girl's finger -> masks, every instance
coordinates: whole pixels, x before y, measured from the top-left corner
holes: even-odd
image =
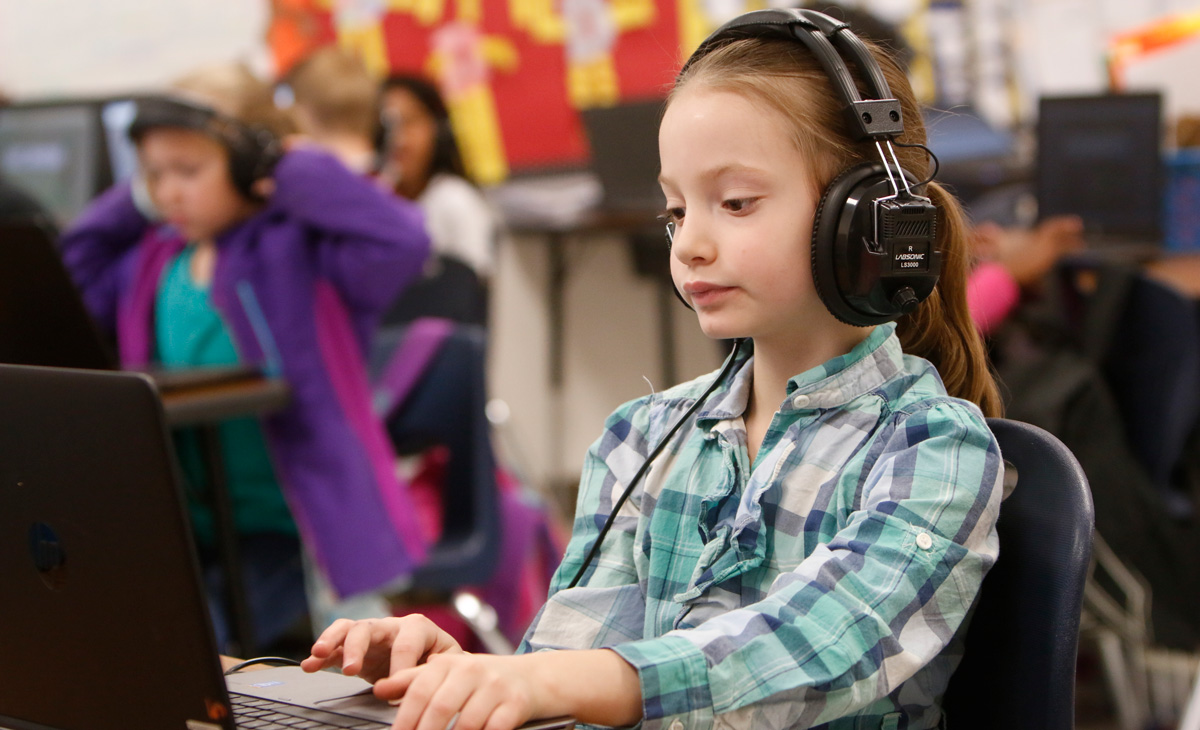
[[[365,658],[373,642],[381,640],[375,620],[358,621],[349,629],[342,644],[343,659],[342,664],[342,672],[349,675],[355,675],[363,669]]]
[[[401,672],[400,674],[376,684],[377,690],[383,691],[394,684],[405,685],[396,719],[393,725],[393,730],[416,730],[434,694],[445,679],[447,668],[444,663],[432,663]],[[401,676],[405,676],[403,682],[393,682]],[[389,683],[383,689],[379,686],[385,682]],[[444,730],[444,723],[439,730]],[[447,716],[446,723],[450,720]]]
[[[513,721],[517,714],[514,708],[504,709],[511,699],[505,691],[496,684],[483,681],[471,695],[460,710],[459,717],[455,724],[456,730],[481,730],[486,727],[502,728],[506,730],[512,730],[518,723]],[[511,725],[505,724],[512,721]]]
[[[478,684],[468,672],[461,671],[461,668],[452,668],[439,683],[425,706],[417,726],[417,730],[445,730],[451,722],[477,690]]]
[[[412,682],[425,667],[421,666],[399,671],[374,683],[374,695],[380,699],[387,701],[397,700],[405,696],[406,691]]]

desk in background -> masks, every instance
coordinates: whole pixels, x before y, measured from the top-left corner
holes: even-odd
[[[284,408],[290,399],[290,389],[282,379],[263,376],[254,376],[228,381],[168,390],[160,393],[168,427],[177,428],[196,427],[209,476],[210,495],[219,560],[226,580],[226,600],[231,634],[239,653],[252,655],[257,651],[241,568],[240,553],[228,489],[224,458],[220,446],[218,429],[221,422],[234,417],[266,414]]]

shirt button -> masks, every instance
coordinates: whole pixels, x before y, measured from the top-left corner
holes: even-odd
[[[916,538],[916,543],[922,550],[929,550],[933,544],[933,539],[927,532],[920,532]]]
[[[792,401],[794,406],[798,408],[804,408],[808,406],[810,402],[810,397],[807,395],[801,394],[795,396]]]
[[[669,725],[669,730],[683,730],[684,726],[682,722],[678,719],[676,719]]]

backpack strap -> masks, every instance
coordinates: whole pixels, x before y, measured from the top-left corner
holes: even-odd
[[[403,405],[455,326],[451,320],[429,317],[415,320],[407,326],[403,338],[397,345],[389,357],[380,377],[374,385],[374,408],[378,416],[385,421]]]

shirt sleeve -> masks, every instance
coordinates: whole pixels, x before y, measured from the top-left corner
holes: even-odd
[[[557,648],[603,647],[644,637],[645,598],[633,560],[642,493],[639,485],[618,512],[607,535],[603,537],[599,554],[588,564],[580,586],[566,590],[582,566],[622,493],[645,461],[650,446],[647,429],[651,413],[645,401],[634,401],[621,407],[608,418],[603,434],[590,448],[584,462],[572,534],[563,559],[551,581],[550,598],[542,608],[522,641],[521,651]]]
[[[1002,464],[999,451],[981,416],[962,404],[943,402],[931,407],[895,417],[870,448],[869,467],[861,476],[861,500],[829,543],[817,546],[795,569],[777,577],[764,600],[721,615],[698,626],[611,647],[638,670],[643,694],[644,727],[653,730],[677,719],[687,728],[709,727],[722,714],[732,725],[759,728],[807,727],[850,714],[887,695],[943,650],[967,615],[984,577],[999,552],[995,528],[1001,494]]]
[[[1020,296],[1019,285],[1005,267],[999,263],[985,262],[976,267],[969,276],[967,291],[968,308],[972,319],[980,333],[986,336],[1002,324],[1019,302]]]
[[[492,273],[498,227],[497,216],[480,193],[466,181],[460,178],[443,177],[437,180],[437,186],[420,199],[428,219],[428,226],[435,248],[439,253],[455,257],[467,264],[482,278],[487,278]]]
[[[316,149],[297,149],[286,154],[275,170],[276,190],[270,201],[271,208],[317,232],[319,267],[349,307],[378,313],[389,305],[404,287],[419,276],[431,248],[422,213],[416,205],[384,191],[368,179],[352,172],[330,154]]]

